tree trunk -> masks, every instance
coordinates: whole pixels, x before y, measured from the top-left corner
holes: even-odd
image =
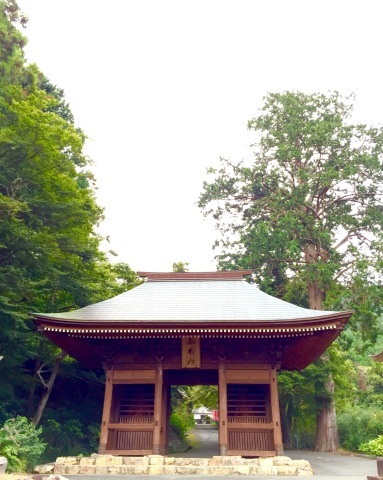
[[[41,359],[40,361],[38,358],[35,362],[34,373],[33,372],[32,382],[26,404],[25,411],[26,416],[29,418],[33,415],[34,407],[35,394],[37,385],[39,380],[37,371],[38,372],[39,371],[42,365]]]
[[[308,291],[309,303],[310,309],[319,310],[323,310],[323,305],[325,297],[325,293],[323,289],[321,289],[317,283],[318,282],[309,282],[307,285]]]
[[[291,434],[291,422],[287,415],[285,410],[282,408],[280,412],[281,414],[281,422],[283,441],[284,448],[287,450],[290,450],[294,448],[292,441]]]
[[[333,399],[334,389],[335,386],[333,380],[329,378],[325,386],[327,391],[331,396],[331,400],[330,404],[319,411],[317,418],[317,426],[315,447],[315,451],[326,452],[334,452],[339,449],[339,438],[337,425],[335,403]]]
[[[36,410],[32,423],[37,426],[39,423],[44,410],[54,385],[55,380],[59,372],[60,367],[62,362],[67,355],[67,353],[61,350],[61,353],[56,357],[54,365],[48,380],[49,381],[45,382],[42,376],[42,370],[45,365],[41,365],[41,366],[37,373],[44,387],[44,391],[42,395]]]
[[[325,384],[325,389],[328,394],[328,397],[331,399],[328,404],[320,409],[317,418],[316,438],[315,447],[315,451],[330,452],[335,452],[339,447],[339,438],[336,417],[336,411],[335,404],[333,397],[335,385],[330,374]],[[308,284],[309,304],[311,309],[322,310],[325,296],[324,290],[315,282],[309,282]],[[326,362],[328,361],[327,357],[325,358],[321,358]]]
[[[315,447],[315,451],[334,452],[339,448],[339,439],[336,415],[335,403],[333,397],[335,386],[331,374],[325,384],[325,389],[330,399],[329,403],[318,411],[317,421],[316,438]],[[324,309],[323,305],[325,297],[325,291],[316,281],[312,281],[307,284],[308,291],[309,303],[310,309],[320,310]],[[305,260],[309,263],[317,261],[319,256],[326,261],[326,256],[321,249],[310,244],[304,248]],[[325,362],[329,359],[322,357]]]

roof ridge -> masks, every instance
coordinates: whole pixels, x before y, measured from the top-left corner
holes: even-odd
[[[147,281],[176,281],[199,280],[243,280],[244,277],[252,274],[252,270],[232,270],[230,271],[224,271],[202,272],[140,272],[142,271],[137,272],[140,277],[147,278]]]

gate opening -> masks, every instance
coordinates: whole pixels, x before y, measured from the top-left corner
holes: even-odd
[[[169,434],[167,450],[170,455],[203,458],[208,458],[219,455],[219,442],[218,401],[218,385],[199,385],[201,384],[187,385],[171,385],[171,410],[167,427]]]

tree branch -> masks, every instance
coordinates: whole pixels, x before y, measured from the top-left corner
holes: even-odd
[[[341,241],[339,241],[337,245],[333,247],[336,251],[337,250],[349,240],[354,236],[357,236],[357,232],[362,229],[364,228],[362,227],[357,228],[359,229],[352,230],[349,232],[347,234]]]
[[[345,273],[353,266],[355,262],[353,261],[347,262],[349,263],[344,264],[344,268],[342,268],[334,278],[334,280],[337,280]]]
[[[383,193],[379,194],[380,193],[364,193],[366,194],[359,193],[361,194],[351,193],[353,194],[348,194],[333,200],[333,201],[328,204],[327,209],[332,207],[335,204],[340,203],[346,200],[354,199],[354,201],[358,201],[361,197],[371,197],[376,196],[383,195]]]

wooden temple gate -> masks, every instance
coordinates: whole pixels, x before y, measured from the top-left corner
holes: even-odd
[[[227,272],[173,273],[141,273],[148,280],[142,285],[112,299],[71,312],[34,315],[39,330],[68,353],[90,368],[99,368],[102,364],[106,372],[106,382],[99,452],[116,455],[166,454],[168,446],[168,428],[170,413],[170,388],[176,385],[218,385],[219,403],[219,455],[270,456],[281,454],[283,450],[277,382],[278,369],[295,370],[303,369],[319,356],[339,334],[350,317],[351,312],[330,312],[307,310],[269,296],[242,279],[252,271],[231,271]]]

